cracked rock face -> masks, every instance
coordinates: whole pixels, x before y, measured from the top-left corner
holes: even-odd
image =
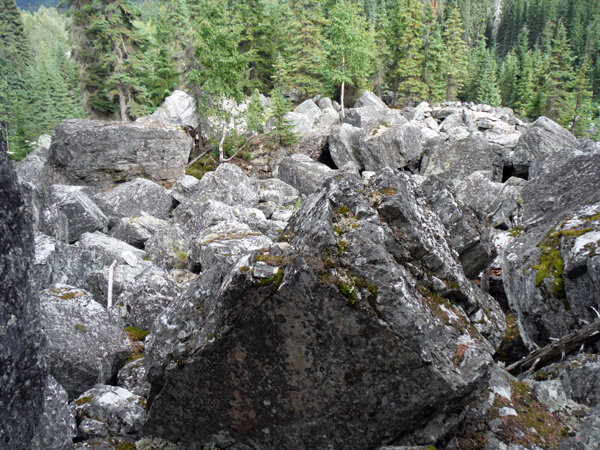
[[[467,280],[457,260],[458,256],[445,239],[446,230],[408,176],[385,168],[372,179],[367,191],[359,176],[348,174],[332,177],[302,204],[282,236],[291,244],[277,257],[264,250],[216,260],[156,321],[146,343],[145,367],[151,384],[150,409],[142,433],[184,443],[190,449],[201,449],[210,435],[229,434],[236,440],[269,448],[325,449],[370,448],[426,423],[434,414],[458,411],[486,387],[492,355],[504,332],[504,318],[498,307]]]

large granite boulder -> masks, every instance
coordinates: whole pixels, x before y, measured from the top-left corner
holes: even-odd
[[[577,140],[570,132],[551,120],[542,116],[533,123],[527,129],[521,136],[513,151],[509,154],[508,159],[512,165],[516,175],[526,175],[530,166],[535,159],[543,155],[547,155],[564,147],[572,147],[577,145]]]
[[[92,233],[84,233],[76,245],[80,248],[85,249],[104,256],[105,265],[109,265],[115,260],[122,264],[125,263],[133,265],[137,265],[139,260],[143,260],[146,256],[146,252],[117,239],[98,232]]]
[[[301,154],[295,154],[282,160],[279,167],[278,176],[281,180],[297,189],[302,194],[309,195],[318,189],[326,178],[335,174],[334,170],[324,164],[314,161],[308,156]]]
[[[507,296],[512,309],[517,312],[522,336],[526,345],[531,349],[537,345],[543,346],[596,319],[596,314],[592,308],[599,308],[597,287],[600,282],[600,258],[597,251],[600,239],[600,149],[597,144],[587,142],[572,148],[567,148],[553,152],[543,160],[535,177],[526,184],[521,192],[524,206],[520,223],[519,236],[506,246],[503,256],[503,278]]]
[[[66,390],[71,400],[98,383],[105,383],[115,375],[131,351],[131,346],[125,332],[109,318],[106,310],[94,300],[91,294],[84,290],[65,285],[56,285],[40,294],[43,328],[48,340],[48,349],[45,357],[50,373]]]
[[[45,350],[45,340],[40,331],[40,320],[39,299],[36,292],[31,288],[29,278],[34,255],[33,231],[31,217],[23,200],[13,165],[6,152],[6,146],[3,140],[3,131],[0,126],[0,220],[0,400],[0,445],[7,450],[19,450],[27,448],[42,413],[42,406],[44,402],[44,386],[46,375],[41,358]]]
[[[373,106],[366,106],[362,107],[356,107],[345,110],[345,115],[342,121],[358,128],[361,128],[368,134],[380,126],[392,127],[408,123],[408,120],[401,115],[399,111],[386,108],[384,109]]]
[[[112,187],[117,183],[141,177],[160,183],[171,183],[183,176],[192,146],[192,140],[180,126],[152,123],[145,124],[139,123],[105,122],[71,119],[58,124],[54,131],[48,162],[48,172],[53,184],[89,185],[99,189]]]
[[[421,133],[420,129],[417,125],[411,124],[405,124],[388,129],[382,126],[374,135],[366,137],[362,142],[360,148],[360,160],[365,170],[370,171],[377,171],[385,167],[396,169],[407,167],[414,169],[418,168],[422,156]]]
[[[195,129],[199,126],[199,117],[197,111],[196,103],[195,99],[186,93],[180,90],[175,90],[171,95],[165,98],[162,106],[158,108],[149,116],[138,118],[135,122],[142,123],[150,123],[155,122],[174,125],[185,126]]]
[[[167,219],[172,208],[172,198],[166,193],[164,188],[149,180],[142,178],[137,178],[132,181],[117,185],[114,189],[97,194],[94,198],[95,203],[100,207],[107,217],[111,218],[114,226],[119,218],[138,216],[144,213],[159,219]]]
[[[259,250],[218,262],[204,271],[199,279],[157,319],[146,342],[145,363],[152,386],[149,415],[141,433],[181,442],[190,450],[201,449],[215,436],[229,434],[233,442],[264,448],[325,449],[374,448],[382,442],[391,441],[425,423],[435,415],[458,411],[486,388],[493,351],[503,335],[503,316],[491,297],[485,296],[467,279],[445,238],[446,231],[423,198],[415,198],[418,187],[404,174],[386,169],[373,178],[367,191],[359,175],[345,174],[327,179],[324,186],[304,201],[283,236],[290,241],[281,255]]]
[[[322,113],[321,109],[310,99],[305,101],[296,107],[293,111],[296,113],[305,115],[308,119],[309,126],[312,128],[315,126],[317,120],[318,120]]]

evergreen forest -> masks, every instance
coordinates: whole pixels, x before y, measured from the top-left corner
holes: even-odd
[[[599,139],[600,109],[600,0],[265,0],[62,0],[60,4],[0,0],[0,120],[14,159],[23,159],[41,134],[50,133],[56,124],[69,117],[128,121],[152,113],[175,88],[184,90],[200,100],[224,96],[239,101],[262,94],[301,100],[322,94],[350,106],[361,90],[370,89],[396,107],[458,100],[513,108],[517,116],[532,120],[544,114],[579,135]]]

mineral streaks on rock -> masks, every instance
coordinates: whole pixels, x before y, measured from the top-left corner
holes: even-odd
[[[40,358],[45,348],[45,341],[40,331],[39,298],[31,288],[29,282],[29,273],[34,255],[33,232],[31,218],[22,197],[13,165],[7,154],[0,129],[0,208],[0,421],[0,448],[8,450],[20,450],[27,447],[42,412],[45,370]]]
[[[416,277],[388,251],[389,241],[396,239],[370,204],[386,194],[361,195],[364,185],[355,174],[329,178],[323,189],[310,196],[292,219],[285,233],[293,244],[279,258],[262,251],[231,261],[216,262],[156,321],[147,343],[146,366],[152,387],[150,412],[142,433],[199,446],[206,437],[224,430],[244,442],[254,441],[267,448],[323,449],[328,448],[371,448],[423,424],[435,414],[458,410],[485,386],[493,347],[477,328],[485,329],[492,342],[498,338],[490,329],[492,320],[502,319],[502,314],[484,319],[481,306],[491,307],[466,279],[448,246],[434,249],[446,259],[433,271],[412,258],[413,268],[422,274]],[[280,268],[271,278],[263,278],[264,263]],[[437,278],[432,284],[425,281],[424,271]],[[446,233],[438,219],[439,239]],[[472,313],[473,322],[457,300]],[[444,274],[456,283],[441,280]],[[434,212],[426,220],[436,221]]]

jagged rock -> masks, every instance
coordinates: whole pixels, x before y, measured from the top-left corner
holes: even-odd
[[[420,185],[425,196],[432,205],[449,234],[448,241],[459,254],[459,258],[466,276],[470,279],[476,278],[482,270],[489,266],[497,255],[497,251],[486,233],[479,228],[477,219],[471,210],[459,204],[455,191],[446,181],[436,176],[432,175]]]
[[[318,128],[329,128],[335,125],[340,123],[340,116],[338,112],[332,107],[322,110],[320,115],[315,122],[315,126]]]
[[[439,414],[456,412],[486,387],[493,348],[470,324],[469,316],[453,298],[476,314],[492,308],[489,324],[483,327],[493,343],[502,335],[504,330],[491,331],[502,315],[492,299],[481,295],[465,277],[444,239],[445,231],[434,213],[414,198],[415,187],[405,175],[387,170],[371,178],[372,197],[366,197],[360,176],[345,174],[327,179],[325,186],[305,201],[288,226],[291,243],[278,260],[258,251],[214,263],[156,322],[146,342],[146,366],[152,386],[151,407],[142,433],[181,442],[189,448],[202,448],[209,436],[224,432],[243,445],[254,442],[264,448],[373,448],[385,439],[393,439],[428,421],[434,411]],[[406,244],[400,233],[410,234],[442,259],[434,268],[435,275],[460,284],[444,301],[426,291],[418,293],[425,279],[415,277],[389,253],[387,240]],[[412,263],[420,266],[423,254],[409,252]],[[391,225],[382,224],[372,202]],[[264,269],[269,269],[273,278],[262,278]],[[404,227],[401,223],[407,213],[411,215]]]
[[[318,129],[302,134],[297,143],[292,147],[291,152],[296,153],[303,154],[308,156],[315,161],[320,161],[328,149],[328,143],[330,132],[328,129]]]
[[[564,441],[558,446],[557,450],[592,450],[598,448],[600,445],[600,408],[596,407],[592,411],[585,419],[582,423],[580,429],[575,436]]]
[[[519,132],[513,132],[515,133],[502,134],[488,133],[484,133],[485,138],[490,142],[500,145],[508,149],[514,149],[516,146],[522,134]]]
[[[261,202],[257,207],[260,211],[262,211],[265,216],[266,219],[270,219],[271,216],[273,212],[274,212],[278,205],[275,202],[269,201],[265,202]]]
[[[118,381],[118,385],[123,388],[136,395],[147,398],[150,392],[150,385],[147,379],[144,364],[144,359],[140,358],[130,362],[123,367],[118,373],[117,379]]]
[[[531,349],[536,345],[542,346],[548,344],[551,338],[560,338],[583,325],[586,321],[590,323],[597,318],[591,307],[598,307],[597,285],[600,281],[600,258],[596,253],[600,232],[600,147],[588,142],[577,146],[556,151],[545,158],[540,164],[536,176],[527,183],[521,191],[524,207],[517,232],[522,234],[507,245],[503,255],[503,278],[507,296],[512,309],[517,313],[524,342]]]
[[[541,402],[547,407],[550,412],[562,411],[567,406],[567,398],[560,380],[544,380],[546,381],[534,382],[534,391]]]
[[[77,438],[80,440],[103,439],[109,437],[109,432],[107,428],[103,422],[90,418],[85,417],[81,422],[78,427],[77,432]]]
[[[138,260],[143,260],[146,256],[146,252],[130,245],[124,242],[99,232],[87,233],[82,234],[77,244],[78,247],[103,255],[104,259],[106,265],[110,265],[115,258],[120,264],[131,264],[136,265]]]
[[[134,394],[121,387],[113,386],[99,385],[81,394],[74,402],[76,406],[77,419],[82,420],[87,417],[91,417],[103,423],[111,434],[122,435],[133,434],[140,430],[146,417],[145,407],[146,403],[142,397]]]
[[[37,186],[29,182],[20,182],[20,188],[21,194],[28,210],[28,213],[31,219],[34,232],[40,228],[40,216],[41,216],[45,201],[44,194]]]
[[[244,254],[263,249],[269,249],[273,243],[272,240],[260,233],[253,231],[246,224],[233,220],[220,222],[202,231],[195,240],[195,245],[193,246],[190,258],[195,262],[201,265],[203,271],[222,261],[234,261]]]
[[[384,109],[374,106],[366,106],[362,107],[357,107],[345,110],[345,115],[343,119],[343,122],[362,129],[369,135],[373,130],[379,126],[384,125],[387,127],[392,127],[405,124],[408,122],[398,111],[389,109]]]
[[[492,174],[478,171],[471,174],[461,181],[456,188],[457,198],[463,203],[473,209],[482,223],[489,223],[493,227],[498,227],[504,229],[509,229],[513,227],[513,219],[520,209],[520,202],[522,186],[516,186],[494,182],[489,179]]]
[[[257,180],[255,184],[259,197],[259,202],[272,202],[279,206],[289,206],[295,204],[300,194],[298,190],[281,180],[276,178],[271,179]]]
[[[533,123],[527,129],[521,136],[514,150],[509,154],[508,159],[512,164],[517,175],[526,175],[529,167],[535,159],[541,156],[550,154],[564,147],[572,147],[577,145],[577,139],[569,132],[556,123],[549,119],[542,116]]]
[[[450,116],[454,114],[458,111],[457,108],[453,107],[447,107],[443,108],[434,108],[431,112],[431,116],[434,118],[439,120],[443,120]]]
[[[70,450],[73,443],[73,439],[76,435],[75,407],[69,404],[67,392],[64,389],[52,376],[48,375],[46,379],[44,390],[44,403],[42,409],[42,414],[39,422],[36,427],[35,433],[28,447],[29,450]]]
[[[136,277],[149,268],[154,270],[158,270],[151,262],[141,261],[134,267],[127,264],[117,264],[114,269],[113,274],[113,299],[118,298],[122,293],[134,290],[137,285]],[[100,270],[96,270],[88,275],[82,288],[91,293],[95,300],[105,308],[107,305],[107,298],[109,267],[105,266]]]
[[[228,163],[224,163],[219,165],[215,171],[206,173],[202,178],[200,182],[201,188],[198,194],[191,199],[196,200],[202,197],[207,197],[231,205],[242,205],[250,207],[255,207],[258,203],[258,195],[254,188],[250,179],[238,166]]]
[[[178,269],[185,269],[196,270],[189,259],[189,255],[191,248],[191,242],[189,237],[178,223],[174,223],[168,228],[157,230],[155,234],[146,241],[144,248],[149,260],[160,267],[164,267],[169,270]]]
[[[342,167],[349,162],[354,162],[361,169],[364,167],[360,158],[360,150],[361,142],[365,139],[366,135],[364,131],[360,128],[355,127],[347,123],[344,123],[339,126],[332,127],[331,135],[329,139],[329,148],[330,154],[334,162],[337,167]]]
[[[44,400],[44,386],[46,371],[41,359],[45,349],[45,339],[40,330],[40,317],[39,300],[36,292],[30,286],[30,272],[34,257],[33,230],[31,218],[21,194],[18,180],[13,165],[6,152],[6,146],[3,140],[4,132],[0,125],[0,220],[0,386],[0,441],[4,450],[19,450],[27,448],[40,417]]]
[[[293,207],[289,207],[281,206],[277,208],[276,209],[271,216],[271,220],[276,221],[284,222],[288,222],[291,217],[294,213],[295,211]]]
[[[311,100],[306,100],[295,108],[293,112],[297,114],[301,114],[305,115],[308,119],[309,127],[312,128],[315,126],[316,122],[322,114],[321,109]]]
[[[434,140],[429,141],[430,147],[426,150],[428,154],[428,162],[423,171],[423,176],[438,175],[450,181],[455,185],[474,172],[483,170],[492,172],[492,181],[501,181],[504,166],[502,147],[488,142],[479,136],[474,136],[460,141],[450,141],[446,143]]]
[[[388,129],[382,127],[381,131],[372,136],[368,136],[361,144],[360,149],[360,160],[365,170],[370,171],[377,171],[384,167],[389,167],[394,169],[407,167],[412,168],[418,167],[421,157],[422,152],[421,139],[421,132],[419,126],[412,124],[406,124]]]
[[[59,208],[54,205],[52,205],[43,209],[39,217],[39,232],[55,238],[60,242],[68,243],[69,239],[69,219]]]
[[[326,97],[323,97],[317,101],[317,104],[321,110],[324,110],[328,108],[333,108],[333,105],[331,99]]]
[[[279,168],[278,175],[281,180],[292,186],[304,195],[308,195],[313,192],[321,186],[325,178],[335,174],[336,172],[327,166],[323,164],[314,161],[307,156],[302,154],[295,154],[282,160]]]
[[[95,196],[94,200],[107,217],[110,217],[114,227],[119,218],[137,216],[146,213],[159,219],[167,219],[172,208],[172,200],[162,187],[151,181],[143,178],[137,178],[132,181],[117,185],[115,188],[109,191],[100,193]]]
[[[199,126],[199,119],[197,111],[196,102],[193,97],[184,92],[176,89],[170,96],[166,97],[162,106],[158,108],[149,116],[138,118],[135,122],[142,123],[150,123],[155,122],[174,125],[184,126],[188,126],[195,129]]]
[[[464,126],[464,124],[462,116],[458,111],[450,115],[445,118],[440,125],[439,129],[450,134],[453,128],[462,127]]]
[[[124,242],[136,248],[143,249],[146,241],[160,231],[164,230],[170,226],[168,222],[161,220],[142,212],[140,216],[134,217],[125,217],[119,220],[115,226],[109,231],[109,236]]]
[[[192,140],[181,127],[172,125],[92,121],[69,119],[56,126],[53,136],[48,163],[48,173],[53,184],[85,184],[98,188],[110,188],[116,183],[142,177],[161,183],[171,183],[183,176],[192,145]]]
[[[354,107],[356,108],[369,107],[373,107],[377,109],[383,110],[387,110],[389,109],[385,103],[376,95],[372,92],[368,91],[364,91],[355,103]]]
[[[200,184],[200,180],[193,176],[185,175],[176,181],[171,191],[171,195],[176,201],[180,203],[184,201],[188,198],[194,196],[199,190],[201,186]]]
[[[45,142],[45,144],[38,147],[28,154],[26,158],[15,165],[15,170],[17,174],[20,183],[29,182],[33,184],[42,191],[48,187],[45,177],[46,164],[49,156],[49,142]]]
[[[421,109],[414,108],[410,107],[404,107],[401,112],[404,117],[408,120],[411,121],[411,120],[420,121],[424,118],[424,111]]]
[[[125,333],[109,317],[105,309],[93,299],[92,295],[84,290],[65,285],[57,285],[39,294],[43,321],[43,329],[48,339],[48,348],[45,358],[50,373],[65,389],[69,395],[69,399],[75,398],[88,389],[98,383],[105,383],[114,376],[125,359],[131,351],[130,343]]]
[[[283,118],[293,126],[292,131],[302,134],[302,133],[306,133],[311,131],[311,123],[309,117],[305,114],[299,113],[294,111],[287,113]]]
[[[89,197],[85,194],[85,188],[78,186],[53,185],[51,191],[51,198],[52,206],[60,211],[67,217],[68,223],[68,242],[72,243],[78,240],[83,233],[106,229],[109,222],[107,217]]]
[[[55,284],[66,284],[78,287],[83,287],[86,279],[90,273],[103,268],[106,259],[100,254],[75,246],[62,243],[51,237],[39,233],[35,238],[35,258],[30,271],[31,287],[37,292],[46,289]]]

